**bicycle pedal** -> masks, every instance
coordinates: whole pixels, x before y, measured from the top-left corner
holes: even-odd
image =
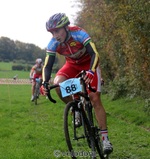
[[[82,125],[81,122],[75,122],[75,126],[76,128],[81,126]]]

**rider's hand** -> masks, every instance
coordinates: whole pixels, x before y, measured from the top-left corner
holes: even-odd
[[[29,79],[32,84],[33,77],[30,76]]]
[[[85,72],[87,73],[86,74],[84,78],[86,84],[87,83],[88,84],[92,82],[94,76],[94,72],[90,70]]]
[[[41,95],[45,95],[45,93],[44,89],[45,89],[43,85],[41,85],[40,89],[40,93]]]
[[[41,87],[40,90],[41,88],[41,92],[43,95],[47,95],[48,93],[48,82],[43,82]]]

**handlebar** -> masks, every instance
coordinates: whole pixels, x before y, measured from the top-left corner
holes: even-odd
[[[48,89],[48,93],[47,96],[50,101],[54,103],[56,103],[56,100],[53,99],[51,95],[50,90],[55,88],[60,86],[58,85],[60,84],[55,84],[57,85],[53,85],[47,88]]]
[[[49,100],[53,103],[56,103],[56,100],[52,98],[51,94],[51,90],[55,88],[60,87],[60,85],[58,84],[56,84],[51,86],[47,85],[46,86],[46,90],[47,88],[48,92],[47,96]],[[86,84],[83,78],[84,78],[84,77],[86,73],[86,71],[82,70],[84,71],[81,71],[77,77],[82,77],[80,78],[83,82],[83,84],[85,87],[86,89]],[[87,85],[89,86],[87,86],[90,91],[92,92],[96,92],[96,90],[92,88],[90,84]],[[86,98],[87,95],[86,94],[82,94],[82,96]]]

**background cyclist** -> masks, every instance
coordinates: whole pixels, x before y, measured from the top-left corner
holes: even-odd
[[[93,42],[92,44],[91,38],[86,31],[81,28],[77,26],[72,26],[68,25],[70,24],[68,17],[63,13],[57,13],[50,17],[49,19],[46,23],[46,28],[48,32],[52,33],[53,36],[50,41],[47,47],[45,62],[43,69],[43,84],[46,85],[50,78],[51,73],[52,69],[55,59],[56,53],[60,53],[58,54],[65,56],[66,60],[66,62],[62,68],[58,71],[55,78],[54,79],[54,84],[60,83],[61,82],[67,79],[75,77],[80,71],[85,70],[86,70],[86,74],[85,79],[86,83],[90,83],[93,88],[97,90],[97,92],[96,93],[90,92],[89,93],[90,98],[94,108],[97,120],[101,129],[101,131],[103,142],[103,146],[104,150],[107,154],[111,153],[113,149],[111,144],[108,138],[108,134],[106,120],[106,114],[100,98],[101,84],[100,80],[101,82],[99,63],[99,56],[95,46]],[[60,98],[60,99],[66,103],[72,99],[67,97],[62,99],[61,94],[59,88],[57,88],[56,91]],[[46,88],[44,91],[45,91],[46,94]]]
[[[34,94],[35,86],[36,82],[35,79],[38,78],[42,79],[42,71],[43,67],[42,60],[41,58],[37,58],[35,62],[35,64],[36,65],[32,66],[30,73],[30,78],[32,81],[31,94],[32,94],[31,99],[31,101],[34,101]]]

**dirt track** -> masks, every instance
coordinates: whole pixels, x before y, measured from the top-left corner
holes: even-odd
[[[5,78],[7,79],[3,78],[0,78],[0,84],[31,84],[30,80],[28,79],[11,79]]]

